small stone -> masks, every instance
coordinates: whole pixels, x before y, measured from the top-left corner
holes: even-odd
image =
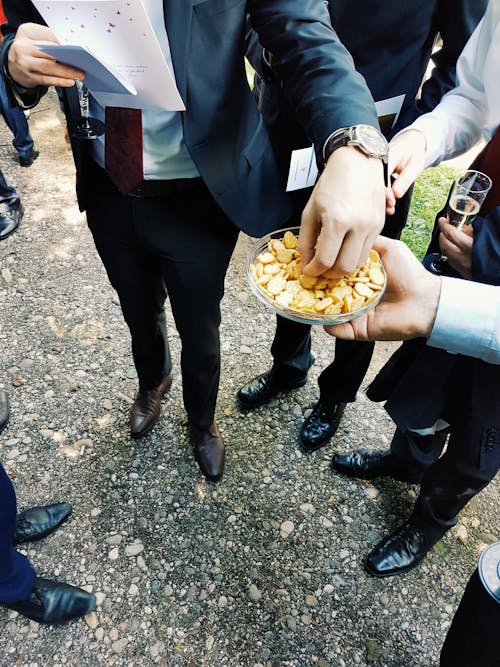
[[[259,590],[255,584],[251,584],[248,590],[248,594],[250,599],[255,602],[259,601],[261,599],[262,595],[261,591]]]
[[[117,654],[122,653],[126,647],[128,643],[128,639],[127,638],[123,638],[113,642],[112,647],[113,652]]]
[[[215,642],[215,638],[211,635],[209,635],[206,640],[205,646],[207,651],[211,651],[213,648]]]
[[[373,486],[366,486],[364,490],[365,495],[368,499],[373,500],[377,498],[379,494],[379,493],[378,489]]]
[[[456,527],[455,532],[455,536],[458,540],[464,544],[467,544],[468,536],[467,530],[465,526],[462,524],[460,524]]]
[[[297,625],[296,621],[294,617],[290,615],[289,614],[286,618],[286,623],[289,630],[294,631],[297,629]]]
[[[137,541],[130,544],[125,547],[125,552],[127,556],[132,557],[130,556],[135,556],[142,552],[144,549],[144,547],[142,543],[138,541]]]
[[[289,537],[290,535],[294,530],[294,525],[292,521],[287,520],[282,523],[280,527],[280,533],[281,537],[285,539]]]
[[[306,595],[305,601],[307,606],[310,607],[318,607],[318,602],[317,598],[313,595]]]
[[[308,513],[312,514],[316,511],[313,505],[309,503],[304,503],[299,506],[300,511],[306,514]]]
[[[12,281],[12,275],[9,269],[8,268],[4,268],[1,272],[1,275],[6,284],[10,284]]]
[[[333,523],[331,520],[324,516],[321,516],[320,521],[321,525],[326,528],[331,528],[333,527]]]
[[[114,561],[118,559],[119,555],[119,551],[117,547],[115,547],[109,551],[108,555],[108,559],[112,561]]]
[[[138,586],[134,583],[133,582],[130,586],[128,591],[129,595],[134,596],[138,594],[139,592]]]
[[[89,613],[85,615],[84,619],[89,628],[90,628],[94,630],[97,628],[98,622],[97,616],[95,612],[89,612]]]

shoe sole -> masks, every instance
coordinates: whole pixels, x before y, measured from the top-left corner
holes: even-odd
[[[269,398],[265,400],[255,403],[248,405],[241,401],[239,397],[238,398],[240,409],[244,411],[251,411],[258,408],[263,406],[269,403],[280,395],[293,391],[304,386],[307,382],[307,377],[299,383],[279,390]]]
[[[331,435],[324,441],[316,445],[306,444],[302,438],[302,434],[299,438],[302,449],[307,452],[313,452],[318,450],[327,445],[331,440],[335,436],[338,429],[338,425]]]
[[[428,552],[426,552],[423,557],[418,560],[410,566],[405,567],[395,572],[385,573],[376,572],[371,569],[368,564],[366,559],[362,560],[364,571],[375,578],[382,579],[397,575],[404,574],[411,571],[420,565],[425,558]]]
[[[390,479],[396,481],[412,484],[421,484],[423,476],[417,478],[409,477],[405,478],[402,476],[397,476],[389,473],[385,474],[376,474],[372,475],[368,474],[359,475],[353,472],[349,472],[345,470],[342,470],[336,467],[331,462],[330,466],[332,471],[343,475],[350,478],[365,480],[386,479]]]

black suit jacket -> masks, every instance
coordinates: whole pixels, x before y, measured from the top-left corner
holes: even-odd
[[[177,84],[187,108],[182,117],[185,144],[200,174],[216,201],[237,226],[253,236],[259,236],[285,223],[291,213],[291,206],[283,187],[267,131],[249,88],[244,67],[245,41],[245,22],[248,14],[262,43],[275,57],[276,70],[301,122],[320,150],[330,133],[338,127],[355,123],[376,124],[376,116],[371,96],[361,76],[354,71],[350,57],[332,30],[325,4],[315,0],[164,0],[164,14]],[[3,7],[10,23],[4,30],[5,38],[4,57],[18,25],[26,21],[40,22],[40,18],[28,0],[4,0]],[[73,143],[77,172],[77,185],[80,205],[83,209],[90,194],[86,188],[86,166],[90,162],[84,146]],[[64,89],[66,114],[72,114],[70,96]],[[42,91],[35,91],[33,103]]]
[[[364,76],[375,101],[401,95],[406,95],[398,121],[391,134],[408,125],[420,115],[433,109],[444,94],[455,86],[455,69],[457,59],[469,37],[485,12],[489,0],[402,0],[392,3],[381,0],[331,0],[326,2],[333,28],[352,56],[357,70]],[[295,123],[293,108],[281,94],[278,78],[266,65],[262,57],[262,48],[255,33],[247,33],[247,56],[264,83],[260,95],[260,104],[265,118],[270,126],[282,135],[276,144],[289,155],[289,149],[306,146],[311,137],[306,138],[299,124]],[[421,86],[434,46],[438,44],[440,38],[441,45],[431,57],[435,65],[430,78]]]
[[[404,431],[425,428],[435,423],[438,418],[443,418],[451,424],[455,443],[465,452],[470,464],[479,468],[492,470],[494,474],[500,465],[500,367],[475,358],[452,354],[440,349],[429,347],[424,339],[414,339],[404,343],[388,361],[368,388],[367,395],[373,401],[386,401],[385,408],[400,429]],[[494,285],[500,285],[500,207],[496,207],[490,214],[483,218],[478,216],[474,223],[474,240],[472,256],[472,280]],[[433,242],[429,250],[437,250],[437,245]]]

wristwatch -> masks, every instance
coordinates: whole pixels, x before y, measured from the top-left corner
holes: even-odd
[[[388,182],[388,142],[380,131],[369,125],[357,125],[349,127],[341,128],[333,133],[327,140],[324,147],[324,156],[325,164],[333,151],[342,146],[353,146],[357,148],[368,156],[381,159],[383,163],[384,175],[384,181],[387,186]]]

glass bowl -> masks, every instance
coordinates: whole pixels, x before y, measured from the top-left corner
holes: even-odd
[[[277,230],[261,238],[254,242],[247,256],[246,269],[247,280],[252,291],[261,302],[277,314],[297,322],[313,325],[328,325],[348,322],[365,314],[379,303],[385,291],[387,280],[385,270],[380,260],[380,267],[384,278],[384,282],[376,296],[367,304],[349,312],[334,314],[317,313],[307,312],[288,306],[279,303],[253,280],[251,266],[256,264],[257,257],[268,250],[269,241],[273,239],[282,240],[286,232],[291,232],[298,238],[299,226]]]

